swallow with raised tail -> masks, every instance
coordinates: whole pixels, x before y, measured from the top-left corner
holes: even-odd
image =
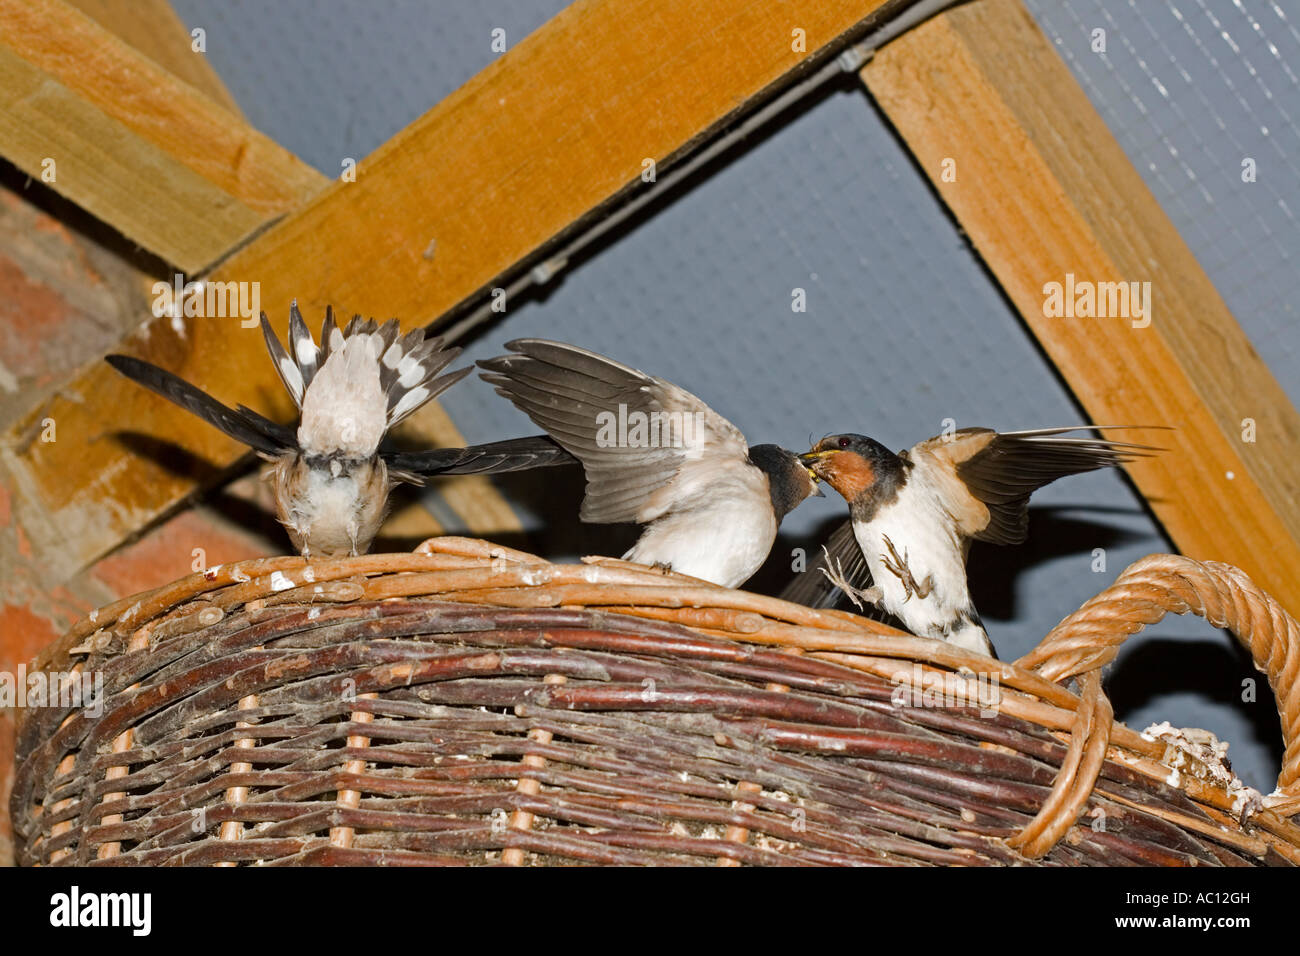
[[[588,523],[641,523],[645,530],[623,559],[685,574],[727,587],[737,587],[753,575],[768,557],[782,518],[808,496],[821,493],[795,453],[772,444],[749,445],[739,429],[685,389],[585,349],[551,340],[521,339],[506,343],[512,354],[479,362],[485,379],[583,464],[587,483],[579,517]]]
[[[263,312],[260,325],[275,368],[300,413],[298,428],[278,424],[241,405],[233,410],[177,376],[151,363],[125,355],[109,355],[106,360],[122,374],[187,410],[274,463],[269,471],[278,516],[298,551],[305,557],[365,554],[385,517],[389,492],[396,482],[419,484],[434,475],[492,474],[571,462],[573,457],[544,435],[466,447],[410,452],[380,451],[388,430],[474,370],[469,367],[439,375],[461,352],[418,330],[402,335],[396,318],[382,324],[355,316],[342,331],[335,324],[332,309],[327,308],[319,346],[307,328],[295,301],[290,308],[289,351],[285,350]]]
[[[833,435],[819,442],[799,460],[844,497],[849,506],[853,535],[874,581],[872,588],[858,591],[833,572],[827,575],[854,599],[877,605],[900,620],[912,633],[994,656],[993,647],[972,602],[967,583],[966,562],[972,540],[1003,544],[1021,544],[1028,534],[1028,502],[1033,492],[1061,477],[1114,466],[1155,451],[1152,447],[1095,438],[1061,437],[1081,426],[1001,433],[985,428],[966,428],[931,438],[896,454],[874,439],[855,434]]]

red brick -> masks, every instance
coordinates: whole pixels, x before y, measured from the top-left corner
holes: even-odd
[[[124,596],[155,588],[192,573],[195,559],[192,552],[196,548],[204,549],[206,566],[265,556],[275,553],[257,536],[220,524],[198,509],[183,512],[134,543],[101,560],[92,570],[93,577],[109,586],[117,596]]]
[[[40,650],[59,636],[61,632],[55,622],[49,618],[35,612],[27,605],[6,604],[0,607],[0,637],[4,638],[0,646],[0,670],[12,671],[20,664],[31,660]]]

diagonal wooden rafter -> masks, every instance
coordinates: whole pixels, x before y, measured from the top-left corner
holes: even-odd
[[[237,104],[205,55],[193,51],[191,30],[179,19],[169,0],[65,0],[93,20],[234,115],[243,116]],[[518,525],[507,503],[490,482],[476,477],[444,481],[441,495],[470,529],[513,529]],[[421,539],[441,534],[445,529],[418,500],[398,509],[386,519],[380,537]],[[463,444],[460,433],[440,408],[430,408],[406,421],[403,431],[412,442]],[[316,192],[329,184],[326,176],[308,168],[308,174],[317,176]],[[234,246],[241,237],[231,237],[226,245]],[[294,165],[290,168],[294,176],[301,173]]]
[[[1300,609],[1300,480],[1294,464],[1300,444],[1300,416],[1055,50],[1018,0],[982,0],[945,13],[886,47],[862,72],[864,81],[1094,422],[1172,425],[1177,429],[1158,441],[1170,450],[1128,470],[1183,554],[1236,564],[1292,610]],[[1132,318],[1070,318],[1045,316],[1045,286],[1065,282],[1068,273],[1081,280],[1151,282],[1151,324],[1136,328]],[[1248,440],[1244,419],[1254,420],[1254,441]],[[955,181],[945,181],[944,168],[955,171]]]
[[[662,165],[734,118],[831,44],[868,26],[889,3],[885,0],[831,0],[795,10],[761,0],[720,0],[704,5],[684,0],[579,0],[360,163],[356,182],[339,182],[223,260],[207,278],[213,282],[258,283],[261,305],[282,323],[288,301],[297,296],[308,313],[318,315],[329,301],[342,309],[423,323],[478,291],[639,180],[645,158]],[[114,434],[125,428],[178,444],[204,462],[228,465],[240,450],[224,437],[192,424],[97,363],[17,429],[8,462],[32,520],[31,543],[55,567],[75,570],[144,526],[196,487],[193,476],[172,474]],[[235,318],[187,317],[178,334],[167,321],[153,322],[130,344],[132,350],[206,388],[269,413],[285,412],[285,400],[268,367],[259,333]],[[44,417],[58,421],[58,442],[31,441]],[[18,0],[0,0],[4,23],[13,22]],[[13,54],[0,27],[0,57]]]
[[[193,275],[239,242],[317,194],[326,183],[321,174],[110,31],[61,0],[0,0],[0,142],[5,158],[166,261]]]
[[[182,22],[168,0],[66,0],[74,7],[123,40],[130,46],[148,56],[171,74],[202,92],[218,105],[235,115],[241,115],[239,107],[204,55],[193,52],[191,32]]]
[[[121,200],[133,218],[115,222],[159,254],[166,254],[169,242],[178,241],[177,263],[199,262],[244,240],[251,222],[257,229],[326,188],[329,179],[272,143],[223,107],[234,102],[204,57],[191,51],[189,34],[166,0],[142,0],[128,4],[111,0],[70,0],[71,7],[55,2],[40,8],[24,8],[20,16],[0,2],[0,24],[8,37],[22,44],[24,55],[58,73],[47,77],[42,104],[24,102],[24,109],[53,109],[56,123],[90,112],[98,123],[121,126],[108,139],[129,153],[125,161],[87,176],[77,154],[70,166],[65,153],[55,151],[60,175],[49,185],[77,200],[90,193],[89,207],[98,211]],[[148,208],[157,189],[167,190],[169,183],[156,181],[155,170],[178,162],[215,183],[239,185],[249,180],[245,198],[259,209],[251,219],[248,208],[236,216],[215,214],[206,204],[210,199],[223,208],[240,202],[220,188],[165,197],[182,214],[153,233],[154,220],[137,215],[137,208]],[[485,478],[466,477],[443,482],[442,495],[467,528],[480,532],[518,529],[518,522],[505,500]],[[109,100],[119,117],[106,117],[88,108],[65,115],[58,110],[64,94],[60,77],[84,84],[86,74],[99,78],[126,77],[127,108]],[[462,445],[463,438],[440,407],[429,406],[403,425],[413,441],[431,444]],[[384,532],[418,537],[440,533],[442,527],[422,508],[414,504],[394,515]],[[219,110],[157,65],[175,71],[224,108]],[[0,123],[31,134],[20,115],[0,119]],[[184,123],[172,123],[178,101],[185,107]],[[134,124],[158,142],[139,139],[127,124]],[[105,130],[73,129],[70,136],[93,136]],[[31,16],[41,12],[46,29],[38,29]],[[170,139],[154,135],[168,127]],[[173,142],[182,144],[173,156],[169,151]],[[114,171],[124,174],[121,181],[111,181]],[[5,151],[19,147],[6,138]],[[33,520],[39,526],[46,516],[38,515]]]

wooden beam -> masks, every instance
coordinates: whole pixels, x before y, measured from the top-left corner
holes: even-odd
[[[68,3],[234,115],[241,115],[238,106],[204,54],[193,51],[191,33],[176,14],[169,0],[67,0]],[[489,480],[468,477],[447,482],[440,490],[449,505],[472,530],[520,529],[517,517]],[[408,419],[403,430],[408,441],[454,445],[463,444],[463,437],[440,407],[428,405],[421,413]],[[439,535],[445,530],[423,505],[413,503],[399,514],[393,513],[381,529],[380,537],[424,538]],[[327,184],[326,176],[319,173],[317,192]]]
[[[216,104],[238,116],[236,104],[205,57],[192,51],[190,35],[166,0],[68,0],[70,4],[133,48],[191,85]],[[471,477],[448,482],[443,494],[452,509],[475,531],[519,530],[518,519],[488,479]],[[283,196],[288,203],[314,195],[329,183],[326,177],[278,148],[272,151],[273,160],[256,173],[264,196]],[[207,256],[239,243],[248,224],[241,219],[225,231],[228,220],[210,218],[208,208],[193,205],[194,195],[168,196],[169,201],[183,208],[177,217],[180,222],[201,224]],[[47,10],[52,30],[71,22],[81,27],[60,38],[66,43],[83,41],[117,65],[113,69],[139,70],[140,62],[54,3]],[[410,441],[434,444],[463,445],[464,438],[441,409],[431,405],[404,425]],[[408,536],[440,534],[440,525],[426,512],[408,510],[401,519],[401,533]],[[124,191],[134,193],[154,187],[151,167],[147,162],[139,168],[123,167],[128,176],[140,176],[141,182],[126,182]],[[156,74],[150,74],[154,88],[172,96],[174,83],[158,82]],[[141,118],[147,110],[122,112],[123,121]],[[244,133],[255,139],[265,139],[249,128]],[[280,212],[279,199],[267,211]],[[386,525],[382,534],[397,533]]]
[[[867,24],[885,0],[828,0],[796,11],[763,0],[578,0],[359,164],[356,182],[340,182],[224,260],[209,279],[259,284],[261,304],[283,328],[289,300],[296,295],[309,315],[319,316],[325,304],[420,325],[489,283],[640,178],[646,157],[664,163],[800,69],[814,52]],[[228,465],[239,449],[212,429],[199,429],[101,364],[91,367],[20,429],[8,461],[35,518],[27,533],[48,561],[81,566],[144,526],[194,488],[193,476],[172,474],[114,433],[127,429],[175,442],[203,461]],[[180,335],[165,321],[154,322],[132,342],[132,350],[234,403],[240,401],[267,413],[283,412],[285,399],[266,358],[260,334],[231,318],[186,318]],[[58,420],[58,442],[33,441],[43,416]]]
[[[198,273],[238,243],[319,192],[325,181],[322,175],[78,10],[59,0],[0,0],[0,139],[6,159],[122,232],[126,237],[187,273]],[[45,178],[52,159],[54,180]]]
[[[1189,556],[1237,564],[1294,612],[1300,611],[1300,476],[1300,417],[1173,226],[1051,45],[1018,0],[982,0],[945,13],[889,45],[862,71],[868,87],[1094,422],[1171,425],[1178,430],[1157,438],[1169,451],[1128,470],[1178,547]],[[1068,273],[1077,280],[1150,282],[1150,325],[1128,317],[1068,318],[1045,315],[1046,286],[1065,282]],[[1253,419],[1256,440],[1247,439],[1245,419]]]
[[[174,76],[194,87],[218,105],[235,115],[241,115],[238,106],[204,54],[193,50],[191,33],[175,12],[169,0],[66,0],[74,7],[139,51],[145,54]]]

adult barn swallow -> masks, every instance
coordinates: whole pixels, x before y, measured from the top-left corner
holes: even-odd
[[[335,325],[332,310],[327,308],[318,347],[294,302],[290,309],[289,352],[284,349],[263,312],[261,322],[266,344],[283,383],[300,411],[298,429],[275,423],[242,405],[233,410],[174,374],[142,360],[123,355],[109,355],[106,360],[121,373],[199,417],[274,463],[269,473],[278,515],[296,548],[306,557],[365,553],[383,521],[390,489],[399,480],[419,485],[429,476],[505,472],[573,461],[567,453],[544,435],[475,446],[403,453],[379,451],[388,430],[472,371],[470,367],[439,375],[461,352],[417,329],[402,336],[396,318],[381,325],[356,315],[342,332]]]
[[[582,463],[587,481],[580,517],[592,523],[636,522],[646,527],[624,560],[666,568],[727,587],[738,587],[758,570],[769,554],[782,518],[808,496],[821,493],[794,453],[772,444],[750,446],[739,429],[686,390],[583,348],[553,341],[521,339],[506,344],[512,354],[480,362],[483,377]]]
[[[871,572],[873,587],[856,595],[894,615],[914,634],[943,640],[992,655],[994,651],[969,594],[965,565],[972,539],[1001,544],[1022,544],[1028,532],[1028,501],[1033,492],[1060,477],[1122,464],[1152,448],[1096,438],[1058,437],[1078,427],[1002,433],[985,428],[969,428],[931,438],[897,454],[870,438],[855,434],[834,435],[822,440],[799,459],[848,501],[854,536]],[[855,591],[836,580],[851,596]]]

